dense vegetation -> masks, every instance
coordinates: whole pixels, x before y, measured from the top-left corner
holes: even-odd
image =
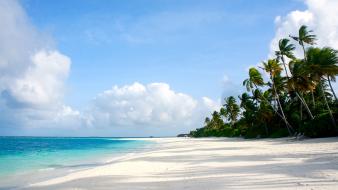
[[[232,96],[225,98],[225,103],[221,109],[212,113],[211,118],[207,117],[205,120],[205,126],[189,133],[192,137],[224,136],[229,137],[242,136],[246,138],[291,136],[300,134],[311,137],[338,136],[338,102],[337,97],[332,87],[331,82],[336,80],[338,73],[338,51],[329,47],[319,48],[314,46],[316,41],[316,37],[313,32],[308,30],[306,26],[301,26],[299,30],[298,36],[290,36],[279,41],[279,49],[275,53],[275,58],[263,62],[262,66],[250,68],[248,78],[243,81],[243,84],[246,88],[247,92],[238,96],[238,101]],[[290,42],[296,42],[303,52],[302,58],[296,57],[294,53],[296,46]],[[263,77],[262,72],[266,74],[267,77]]]

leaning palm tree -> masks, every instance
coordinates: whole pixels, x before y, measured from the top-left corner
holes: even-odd
[[[244,80],[243,82],[243,86],[246,86],[247,90],[248,91],[252,90],[253,95],[255,95],[254,91],[253,90],[254,86],[258,91],[258,86],[264,86],[265,84],[261,74],[257,69],[252,67],[252,68],[249,69],[249,78]],[[276,114],[280,117],[281,117],[283,121],[284,121],[288,128],[292,128],[291,126],[285,118],[285,117],[278,112],[275,108],[264,96],[260,96],[262,99],[263,100],[269,104],[273,109]]]
[[[313,80],[317,82],[321,90],[323,98],[325,102],[325,104],[329,112],[333,125],[336,126],[335,120],[327,100],[323,86],[323,81],[325,81],[325,77],[330,76],[334,76],[338,75],[338,60],[337,51],[331,48],[326,47],[321,49],[319,48],[309,48],[306,57],[307,57],[305,74],[309,74]]]
[[[249,91],[253,89],[255,87],[257,90],[258,86],[262,86],[264,85],[264,81],[261,74],[257,69],[252,67],[252,68],[249,69],[249,78],[244,80],[243,82],[243,86],[246,86],[247,90]]]
[[[279,45],[278,43],[279,51],[275,51],[275,53],[277,57],[277,59],[282,61],[287,78],[289,78],[289,76],[287,70],[286,64],[284,56],[289,57],[287,58],[293,59],[295,58],[293,52],[295,50],[295,46],[294,45],[289,43],[290,40],[285,38],[280,40],[279,41]]]
[[[330,87],[332,93],[335,98],[335,101],[337,101],[337,97],[331,84],[331,80],[335,82],[335,78],[338,73],[337,69],[338,67],[338,51],[331,48],[325,47],[319,52],[317,53],[320,53],[320,57],[316,57],[318,60],[315,61],[319,64],[320,64],[320,70],[318,71],[322,71],[323,76],[322,78],[328,81],[328,83]],[[313,49],[312,47],[311,52]],[[309,60],[312,61],[314,60]]]
[[[275,53],[277,57],[277,60],[281,60],[284,67],[285,72],[288,80],[290,80],[290,78],[287,71],[286,63],[284,57],[285,56],[290,59],[292,59],[292,61],[291,62],[295,60],[295,57],[293,53],[293,50],[295,50],[295,46],[294,45],[289,43],[290,40],[288,39],[280,39],[282,40],[279,40],[278,48],[279,46],[279,51],[276,51]],[[300,100],[301,104],[301,110],[303,105],[304,106],[312,119],[314,118],[303,96],[299,94],[297,90],[295,90],[295,86],[294,88],[291,82],[291,90],[294,91],[298,99]],[[290,70],[289,69],[291,75],[292,74]],[[303,33],[302,31],[301,33]],[[289,67],[290,69],[290,66]]]
[[[252,67],[252,68],[249,69],[249,78],[244,80],[243,82],[243,86],[246,86],[246,88],[248,92],[251,91],[253,96],[252,98],[257,106],[258,101],[261,96],[261,93],[258,87],[259,86],[264,86],[265,84],[261,74],[257,69]],[[267,101],[270,105],[270,102],[263,97],[264,101]]]
[[[305,44],[314,45],[316,40],[316,35],[312,34],[310,34],[314,31],[306,29],[308,28],[306,27],[308,26],[302,25],[299,30],[298,32],[298,36],[292,36],[290,35],[291,38],[298,42],[301,46],[303,50],[304,55],[304,59],[306,62],[306,55]],[[315,107],[314,93],[315,92],[311,91],[312,101],[312,106]]]
[[[277,91],[275,84],[275,79],[278,75],[279,77],[282,70],[283,70],[279,65],[277,60],[275,59],[271,59],[267,61],[269,62],[263,62],[263,68],[268,74],[269,72],[271,82],[272,82],[271,86],[272,86],[273,93],[272,93],[275,97],[278,107],[280,108],[283,119],[285,121],[286,125],[286,127],[290,135],[292,134],[291,129],[292,131],[292,128],[290,124],[288,122],[284,113],[283,107],[282,106],[280,102],[279,94]]]
[[[298,32],[298,36],[292,36],[290,35],[291,38],[298,42],[301,46],[303,50],[304,55],[304,59],[306,59],[306,55],[305,44],[314,45],[316,40],[316,35],[312,34],[310,34],[314,31],[306,29],[308,28],[306,27],[308,26],[302,25],[299,30]]]
[[[291,75],[291,76],[288,81],[288,86],[292,92],[293,91],[294,91],[297,97],[305,108],[307,112],[311,119],[315,119],[310,109],[303,96],[303,93],[306,93],[310,91],[312,92],[314,89],[316,85],[307,75],[304,75],[304,70],[305,64],[303,60],[294,60],[289,63],[289,68]]]

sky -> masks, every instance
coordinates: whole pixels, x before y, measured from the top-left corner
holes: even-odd
[[[301,24],[305,24],[315,31],[319,39],[317,46],[329,46],[338,49],[338,0],[286,0],[280,1],[260,0],[256,1],[238,0],[213,0],[209,1],[187,0],[131,0],[121,1],[99,0],[0,0],[0,135],[96,136],[169,136],[188,132],[193,129],[202,127],[204,118],[221,105],[223,97],[232,95],[236,96],[244,91],[242,81],[246,78],[249,67],[254,66],[274,55],[277,40],[295,33]]]

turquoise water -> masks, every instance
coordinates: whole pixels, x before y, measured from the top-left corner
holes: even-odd
[[[109,156],[126,153],[138,151],[150,143],[151,142],[140,140],[132,140],[117,138],[78,138],[44,137],[0,137],[0,175],[8,175],[41,169],[49,169],[73,166],[89,165],[99,158],[108,158]]]

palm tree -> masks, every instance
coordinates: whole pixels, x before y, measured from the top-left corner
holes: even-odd
[[[335,120],[327,100],[323,86],[323,81],[325,81],[325,77],[338,75],[338,60],[337,51],[331,48],[326,47],[321,49],[319,48],[309,48],[306,57],[307,55],[306,67],[305,74],[309,74],[313,80],[317,82],[321,90],[323,98],[325,102],[325,104],[329,112],[333,125],[336,126]]]
[[[279,51],[276,51],[275,53],[277,57],[277,60],[281,59],[280,60],[282,61],[287,78],[289,80],[290,78],[288,74],[286,65],[284,57],[285,56],[293,60],[295,60],[295,57],[292,51],[296,50],[294,45],[289,43],[290,40],[285,38],[280,40],[279,41]],[[312,120],[314,118],[307,104],[302,95],[299,94],[298,91],[295,91],[295,93],[297,97],[301,102],[301,108],[302,110],[302,105],[304,105]],[[291,90],[294,90],[294,88],[291,84]],[[301,33],[303,33],[302,31]]]
[[[322,64],[322,66],[323,66],[321,70],[324,70],[324,74],[325,73],[323,77],[325,76],[328,83],[330,87],[332,93],[334,97],[336,102],[338,101],[334,90],[331,84],[331,81],[336,81],[336,78],[335,78],[338,73],[337,69],[338,65],[338,51],[331,48],[325,47],[327,48],[323,48],[321,52],[321,60],[326,63]]]
[[[297,97],[301,102],[304,106],[311,119],[315,119],[311,111],[302,94],[304,94],[301,92],[305,92],[305,93],[309,91],[313,92],[315,85],[311,79],[306,75],[304,75],[304,68],[305,64],[303,60],[299,60],[295,59],[296,60],[291,61],[289,65],[289,69],[291,74],[291,78],[289,78],[288,82],[288,86],[293,92],[294,90]],[[301,94],[297,93],[300,92]]]
[[[240,96],[237,97],[241,100],[240,107],[242,107],[246,109],[247,109],[247,106],[248,102],[252,101],[250,99],[252,98],[246,93],[244,93]]]
[[[288,123],[282,106],[280,102],[279,94],[277,91],[275,84],[275,79],[278,75],[279,77],[282,70],[283,70],[279,65],[276,59],[271,59],[267,61],[269,62],[263,62],[263,68],[266,72],[270,74],[270,79],[272,83],[272,87],[273,93],[277,102],[278,107],[280,108],[283,119],[285,121],[287,129],[290,135],[292,134],[291,129],[292,131],[292,126]]]
[[[221,107],[219,112],[221,116],[223,116],[226,120],[227,118],[227,112],[226,108],[222,107]]]
[[[225,104],[222,106],[224,106],[226,111],[225,114],[230,121],[231,121],[231,125],[233,126],[235,122],[236,122],[240,112],[240,109],[236,102],[236,99],[232,96],[229,97],[225,99]]]
[[[249,91],[253,89],[255,86],[256,90],[258,87],[256,86],[262,86],[264,85],[264,81],[262,77],[260,72],[255,68],[253,68],[253,67],[249,69],[249,78],[244,80],[243,82],[243,86],[246,86],[247,90]]]
[[[306,55],[305,44],[314,45],[316,40],[316,35],[312,34],[310,34],[314,31],[306,29],[308,28],[306,27],[308,26],[302,25],[299,30],[298,32],[298,36],[293,36],[289,35],[290,37],[299,43],[300,46],[301,44],[304,54],[304,59],[306,59]]]
[[[308,26],[302,25],[299,30],[298,32],[298,36],[293,36],[289,35],[291,38],[298,42],[301,46],[303,50],[304,55],[304,59],[306,62],[306,55],[305,44],[314,45],[316,40],[316,35],[312,34],[310,34],[314,31],[306,29],[308,28],[306,27]],[[312,103],[313,107],[315,107],[315,103],[313,90],[312,92],[311,90],[312,99]]]
[[[253,96],[252,98],[257,106],[258,100],[262,97],[261,93],[262,94],[258,87],[258,86],[262,86],[265,85],[264,81],[261,74],[256,68],[253,67],[249,69],[249,78],[244,80],[243,83],[243,85],[244,87],[245,85],[248,92],[251,91]],[[269,101],[265,99],[265,101],[269,102]]]
[[[244,109],[246,111],[251,110],[255,110],[256,106],[254,102],[252,101],[256,98],[255,97],[251,97],[249,94],[245,93],[244,93],[240,96],[237,97],[239,98],[241,102],[240,103],[240,107]]]
[[[257,68],[249,68],[249,78],[243,81],[243,83],[249,93],[244,93],[238,97],[240,104],[237,104],[236,99],[232,96],[225,98],[225,103],[220,110],[213,112],[210,118],[206,118],[204,127],[191,132],[192,136],[196,137],[215,136],[236,136],[255,137],[263,135],[269,138],[269,134],[276,134],[284,124],[290,135],[294,131],[288,120],[302,132],[309,136],[317,136],[338,135],[337,120],[334,116],[338,113],[337,107],[338,103],[336,94],[332,87],[331,82],[336,80],[338,73],[338,51],[331,48],[315,48],[306,46],[315,44],[316,36],[305,26],[301,26],[298,32],[298,36],[289,36],[298,42],[304,53],[304,58],[298,60],[294,55],[295,46],[287,39],[281,39],[278,44],[278,50],[275,52],[276,58],[263,62],[263,69],[269,74],[269,78],[266,82]],[[311,98],[315,109],[310,110],[307,102],[311,102]],[[321,124],[331,125],[318,128],[312,127]],[[312,112],[316,113],[316,119],[314,119]],[[304,109],[308,114],[304,115]]]
[[[255,113],[257,109],[257,108],[249,94],[245,93],[244,93],[240,96],[237,97],[241,100],[240,105],[240,106],[243,110],[242,114],[243,116],[243,118],[246,124],[251,127],[255,125],[254,124]]]
[[[253,88],[254,86],[257,90],[258,88],[258,86],[262,86],[265,84],[261,74],[257,69],[252,67],[252,68],[249,69],[249,78],[244,80],[243,82],[243,86],[246,86],[247,90],[248,91],[253,90]],[[262,99],[270,105],[278,116],[281,117],[287,126],[288,128],[292,128],[291,126],[286,119],[285,116],[281,115],[275,108],[275,107],[271,105],[271,103],[263,96],[261,96]],[[252,91],[252,92],[254,96],[254,91]]]
[[[216,129],[220,129],[223,125],[224,124],[222,118],[221,120],[221,116],[219,112],[215,111],[212,114],[212,118],[210,122],[211,124],[211,128]]]
[[[280,59],[281,60],[284,67],[284,68],[287,78],[289,78],[285,61],[284,56],[289,57],[287,58],[293,59],[295,58],[293,52],[291,52],[295,50],[295,46],[294,45],[289,43],[290,40],[285,38],[280,40],[278,45],[279,49],[280,50],[275,52],[276,55],[278,60]]]

